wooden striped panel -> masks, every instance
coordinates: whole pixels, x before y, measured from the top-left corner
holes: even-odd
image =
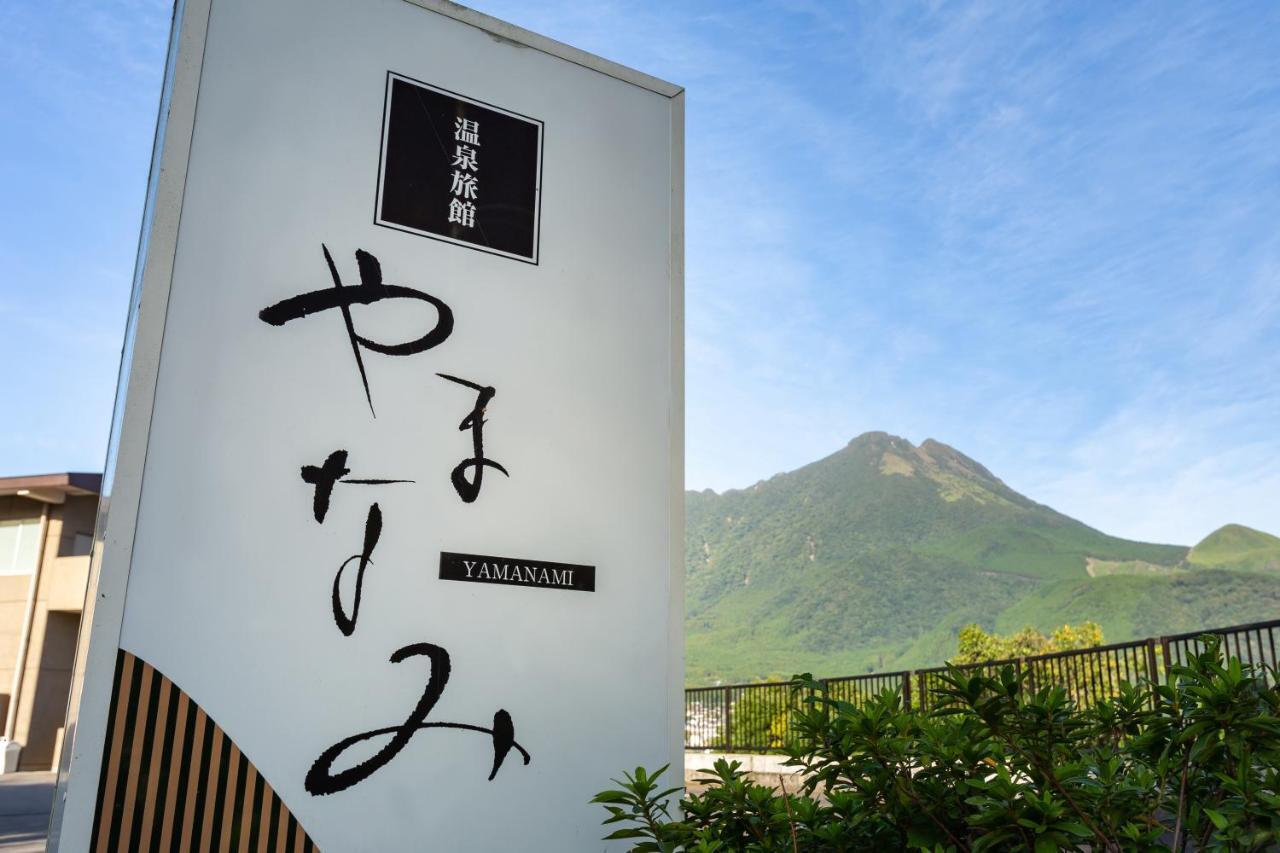
[[[118,653],[91,849],[97,853],[125,851],[164,851],[178,853],[317,853],[314,844],[269,784],[217,724],[175,684],[141,659],[123,650]]]

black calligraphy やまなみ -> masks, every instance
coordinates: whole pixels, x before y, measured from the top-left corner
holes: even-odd
[[[496,393],[494,386],[484,386],[449,374],[437,373],[439,377],[478,392],[473,407],[458,426],[459,431],[471,431],[473,455],[457,465],[451,473],[451,480],[460,498],[466,503],[473,503],[477,498],[482,487],[484,467],[491,467],[509,477],[509,473],[504,466],[484,456],[483,435],[486,408]],[[473,471],[472,476],[468,477],[468,471]]]
[[[454,319],[452,310],[441,300],[429,294],[406,286],[384,283],[380,263],[373,254],[358,248],[355,253],[360,277],[359,285],[344,286],[334,261],[326,245],[322,243],[323,254],[331,276],[333,287],[308,292],[284,299],[260,311],[259,318],[272,326],[281,326],[298,319],[337,308],[342,314],[347,334],[371,413],[375,414],[369,382],[361,351],[365,350],[389,356],[407,356],[427,351],[446,341],[453,331]],[[382,343],[361,335],[356,331],[351,310],[354,305],[372,305],[382,301],[398,299],[418,300],[431,304],[437,312],[436,324],[426,333],[415,339],[393,344]]]

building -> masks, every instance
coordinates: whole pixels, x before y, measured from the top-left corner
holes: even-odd
[[[86,591],[101,477],[97,474],[65,473],[45,475],[0,478],[0,714],[4,721],[1,756],[4,770],[47,770],[57,767],[82,609]]]

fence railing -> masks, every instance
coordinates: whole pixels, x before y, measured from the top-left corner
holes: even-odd
[[[1223,651],[1248,663],[1265,665],[1273,670],[1280,666],[1276,642],[1280,619],[1069,651],[958,666],[961,671],[995,674],[1008,665],[1025,674],[1028,690],[1051,685],[1062,686],[1076,703],[1087,706],[1116,694],[1122,681],[1134,684],[1143,679],[1161,680],[1170,666],[1181,664],[1202,649],[1201,637],[1208,634],[1222,638]],[[802,707],[802,697],[796,696],[789,682],[767,682],[686,689],[685,748],[727,752],[765,752],[782,748],[790,738],[792,717]],[[826,696],[858,705],[887,690],[901,694],[908,705],[926,709],[933,703],[947,666],[916,670],[819,679]]]

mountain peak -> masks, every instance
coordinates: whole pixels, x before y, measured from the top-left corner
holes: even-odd
[[[846,446],[855,448],[862,447],[874,447],[897,443],[911,443],[907,440],[883,431],[868,431],[853,437]]]
[[[861,434],[850,441],[845,452],[864,456],[883,476],[899,476],[934,481],[943,495],[949,499],[971,497],[983,502],[992,498],[1023,504],[1027,500],[1011,490],[985,467],[963,453],[930,437],[917,446],[907,439],[880,430]]]
[[[1239,524],[1227,524],[1210,534],[1193,548],[1187,557],[1190,563],[1204,567],[1215,567],[1230,565],[1257,571],[1280,571],[1280,538]]]

